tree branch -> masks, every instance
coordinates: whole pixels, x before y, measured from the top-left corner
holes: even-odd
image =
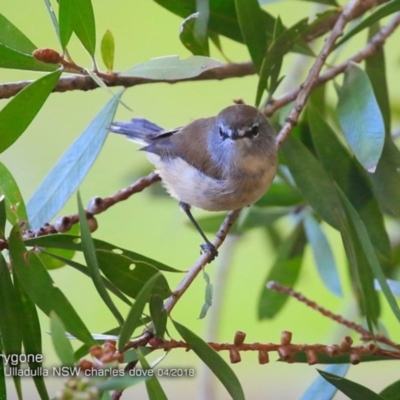
[[[400,13],[397,13],[389,23],[385,26],[376,34],[372,37],[364,48],[342,63],[336,66],[330,68],[323,73],[321,73],[312,85],[312,89],[317,87],[336,77],[338,75],[344,72],[351,62],[359,63],[365,59],[373,55],[384,44],[387,39],[396,29],[400,23]],[[268,105],[264,109],[265,115],[270,116],[276,111],[288,104],[296,99],[302,87],[299,87],[286,93],[280,97],[275,99],[271,99]]]
[[[303,84],[301,85],[296,97],[296,101],[294,106],[287,117],[285,123],[276,138],[276,143],[279,148],[281,146],[295,125],[297,124],[299,116],[305,105],[310,93],[327,58],[333,49],[336,41],[343,33],[343,30],[346,24],[359,12],[360,8],[365,2],[364,0],[350,0],[349,4],[343,9],[343,11],[337,20],[331,32],[327,38],[323,47],[310,71],[308,76]]]

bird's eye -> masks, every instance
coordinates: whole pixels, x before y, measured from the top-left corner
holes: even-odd
[[[224,130],[223,126],[220,126],[219,129],[219,134],[222,139],[226,139],[228,136],[226,132]]]
[[[259,127],[258,125],[254,125],[248,130],[246,132],[245,136],[247,137],[254,138],[258,136],[259,134]]]

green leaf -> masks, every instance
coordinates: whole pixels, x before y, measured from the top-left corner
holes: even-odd
[[[335,185],[322,166],[302,142],[291,135],[282,146],[281,151],[285,158],[287,164],[299,190],[303,196],[319,215],[333,227],[339,229],[338,217],[343,217],[343,210],[337,192]]]
[[[365,226],[354,208],[342,192],[339,192],[341,196],[342,201],[346,214],[348,223],[354,233],[353,238],[353,242],[356,246],[360,246],[360,249],[363,253],[364,262],[359,262],[358,271],[360,275],[360,279],[363,286],[368,280],[368,292],[365,292],[365,299],[367,306],[372,312],[371,317],[375,323],[379,314],[375,312],[378,301],[378,296],[374,293],[373,281],[372,284],[372,291],[370,287],[370,279],[365,279],[363,272],[366,269],[370,269],[377,280],[393,312],[400,322],[400,309],[390,289],[372,246],[371,242],[368,236]]]
[[[113,35],[110,30],[107,30],[104,34],[101,43],[101,53],[103,62],[107,69],[109,73],[113,72],[114,62],[115,48],[115,44]]]
[[[48,72],[56,70],[60,65],[49,64],[39,61],[30,54],[26,54],[10,48],[0,43],[0,68],[2,68],[28,70]]]
[[[377,22],[383,18],[400,10],[400,0],[392,0],[378,8],[375,11],[362,21],[355,27],[346,34],[341,40],[337,42],[335,48],[336,48],[347,41],[356,34],[372,25]]]
[[[400,400],[400,380],[394,382],[388,386],[383,390],[380,392],[380,396],[386,400]]]
[[[377,169],[374,174],[369,174],[369,178],[372,183],[374,192],[379,202],[384,210],[394,216],[400,219],[400,203],[398,200],[400,197],[400,176],[399,172],[400,168],[400,152],[390,138],[386,138],[382,154]]]
[[[58,81],[61,74],[60,70],[42,77],[28,85],[22,90],[12,99],[4,107],[0,112],[0,132],[3,132],[2,138],[0,142],[0,154],[15,142],[30,124],[42,107]]]
[[[139,64],[122,73],[123,76],[128,76],[159,80],[173,80],[191,78],[199,75],[208,70],[222,66],[223,64],[219,61],[203,56],[192,56],[181,61],[178,56],[165,56],[151,59],[147,62]]]
[[[130,297],[137,298],[138,294],[146,282],[151,278],[158,273],[158,270],[152,266],[141,262],[126,256],[107,251],[99,250],[96,252],[100,269],[104,274],[117,288]],[[159,295],[164,299],[171,295],[172,293],[164,276],[161,273],[159,278],[154,286],[153,292]]]
[[[61,44],[64,50],[66,47],[74,31],[75,33],[85,48],[92,57],[94,56],[96,42],[95,23],[94,15],[92,5],[90,0],[59,0],[59,28]]]
[[[203,319],[206,315],[209,309],[212,305],[213,293],[213,284],[212,284],[209,276],[205,271],[203,268],[203,276],[206,283],[205,292],[205,300],[198,318]]]
[[[156,374],[154,374],[145,382],[146,386],[147,393],[149,400],[167,400],[167,397],[158,380]],[[140,349],[137,349],[137,354],[143,370],[149,370],[153,371],[150,366]]]
[[[205,56],[209,56],[209,50],[207,37],[201,39],[197,34],[196,29],[196,23],[200,17],[198,12],[191,15],[184,19],[181,25],[179,37],[183,45],[190,51],[195,55]]]
[[[3,400],[7,400],[7,391],[5,378],[4,363],[2,358],[1,357],[0,364],[0,399]]]
[[[367,388],[359,384],[344,378],[317,369],[320,375],[352,400],[384,400],[383,398],[374,392]]]
[[[335,295],[341,297],[342,293],[341,285],[336,263],[329,243],[324,233],[319,224],[311,214],[306,214],[304,217],[304,226],[307,239],[311,247],[319,275],[327,288]]]
[[[62,320],[66,327],[67,331],[85,343],[96,344],[88,330],[74,309],[59,288],[55,286],[53,281],[41,262],[34,252],[26,250],[21,238],[22,233],[18,226],[14,226],[10,234],[9,243],[10,257],[12,265],[13,271],[17,276],[22,286],[35,304],[48,316],[52,310],[56,312]]]
[[[222,35],[239,42],[243,43],[243,38],[239,24],[234,0],[215,1],[209,1],[210,7],[208,26],[209,32]],[[183,18],[185,18],[197,11],[196,6],[196,0],[153,0],[158,4]],[[262,10],[261,10],[264,22],[264,26],[261,32],[265,32],[268,36],[272,37],[272,33],[275,22],[275,19],[269,14]]]
[[[114,254],[125,256],[131,259],[134,263],[148,265],[162,271],[183,273],[184,271],[177,270],[162,263],[137,253],[97,239],[93,239],[94,241],[95,247],[98,252],[103,251],[113,252]],[[82,251],[81,240],[79,236],[67,234],[56,234],[52,235],[48,235],[25,240],[24,243],[29,246],[50,247]]]
[[[384,123],[386,135],[390,135],[391,123],[391,113],[389,101],[388,87],[387,80],[384,47],[379,45],[375,52],[365,60],[365,66],[366,72],[369,78],[378,104],[381,111]],[[368,37],[370,39],[379,31],[380,27],[379,23],[376,23],[370,27]]]
[[[26,354],[43,354],[41,338],[41,329],[37,312],[37,309],[24,290],[19,281],[17,276],[13,273],[13,279],[15,288],[18,295],[17,298],[17,303],[14,304],[14,309],[20,309],[22,316],[19,320],[21,326],[23,343],[24,349]],[[44,377],[39,373],[33,377],[34,383],[41,400],[50,400],[45,384]],[[35,362],[29,362],[29,368],[33,371],[37,370],[40,371],[43,366],[41,362],[33,361]]]
[[[95,19],[92,5],[91,0],[72,0],[76,3],[74,5],[73,28],[75,33],[85,48],[92,57],[93,59],[95,54],[96,40]]]
[[[279,85],[279,76],[284,56],[290,51],[292,50],[296,43],[300,40],[301,36],[308,28],[308,18],[301,20],[291,27],[282,31],[282,27],[279,28],[277,36],[273,40],[268,47],[268,51],[264,51],[263,56],[262,63],[259,74],[260,76],[258,84],[255,104],[257,106],[260,104],[262,96],[264,90],[268,89],[269,95],[270,97]],[[241,1],[246,2],[246,0],[242,0]],[[277,23],[280,21],[278,18]]]
[[[265,281],[265,284],[271,281],[275,281],[282,285],[293,287],[298,279],[303,258],[305,246],[307,242],[304,230],[303,224],[299,223],[289,236],[282,243],[277,252],[277,257]],[[268,289],[264,284],[258,304],[258,319],[271,319],[280,311],[288,299],[288,296]]]
[[[391,253],[389,238],[385,226],[383,216],[378,203],[370,187],[367,174],[359,165],[340,142],[335,133],[321,113],[313,105],[309,105],[307,109],[307,115],[313,142],[316,152],[321,163],[329,174],[337,183],[346,195],[360,216],[364,223],[370,238],[376,250],[383,260],[389,260]],[[340,164],[340,168],[336,167]]]
[[[63,49],[65,49],[72,35],[74,28],[75,9],[76,5],[76,0],[59,0],[59,28],[61,45]]]
[[[62,365],[72,366],[75,362],[74,352],[71,344],[69,339],[67,338],[65,328],[62,322],[55,312],[51,311],[50,314],[50,329],[53,345]]]
[[[2,14],[0,14],[0,44],[23,53],[29,54],[33,52],[36,48],[36,47],[27,36],[26,36],[14,25]]]
[[[127,317],[121,329],[119,342],[118,345],[118,349],[121,353],[129,340],[133,333],[136,328],[140,325],[140,321],[142,314],[144,308],[149,299],[151,293],[155,284],[160,277],[160,273],[157,273],[148,280],[139,293],[136,298],[135,302],[131,308]]]
[[[18,308],[15,307],[17,295],[11,279],[10,272],[7,266],[7,264],[1,252],[0,255],[0,305],[1,303],[0,312],[0,329],[2,341],[2,344],[5,354],[21,354],[22,338],[22,334],[20,320],[21,316]]]
[[[319,375],[314,381],[307,389],[303,395],[300,400],[332,400],[338,390]],[[345,376],[350,366],[349,364],[333,364],[327,366],[324,372],[331,373],[341,377]]]
[[[258,207],[268,207],[275,206],[282,207],[295,206],[304,201],[303,197],[300,194],[294,187],[289,185],[285,182],[275,180],[264,196],[254,204]]]
[[[244,400],[244,393],[242,388],[238,379],[230,367],[219,354],[198,336],[181,324],[173,320],[173,323],[176,329],[183,339],[203,362],[208,366],[213,373],[225,387],[233,400]]]
[[[71,260],[72,259],[67,259],[53,253],[44,251],[42,250],[38,255],[43,261],[43,255],[49,256],[47,258],[53,258],[58,261],[64,265],[68,265],[89,277],[91,277],[88,267],[76,262]],[[131,306],[132,304],[121,292],[117,287],[108,280],[102,276],[100,276],[106,288],[115,295],[128,305]],[[48,269],[46,264],[46,269]]]
[[[244,43],[246,44],[252,60],[258,71],[260,68],[267,49],[267,36],[265,30],[264,20],[262,11],[257,0],[235,0],[235,4],[237,16]]]
[[[5,227],[7,219],[6,220],[5,198],[3,194],[1,195],[0,196],[0,239],[5,239]]]
[[[36,47],[27,36],[26,36],[2,14],[0,14],[0,68],[25,69],[43,71],[51,71],[56,70],[57,66],[44,63],[37,60],[32,56],[32,52],[36,49]]]
[[[166,330],[167,318],[167,313],[165,309],[164,310],[164,305],[162,297],[156,294],[152,294],[150,298],[149,303],[150,316],[154,326],[154,333],[156,337],[163,339]]]
[[[98,293],[119,324],[122,325],[124,321],[122,316],[119,312],[112,300],[105,286],[100,273],[98,261],[96,255],[94,243],[91,235],[90,230],[79,192],[77,192],[77,198],[80,226],[82,242],[82,248],[87,265],[89,271],[94,285]]]
[[[372,86],[367,74],[355,63],[351,63],[345,72],[344,81],[343,85],[338,91],[339,100],[338,102],[337,111],[342,129],[349,144],[357,159],[365,169],[370,172],[374,172],[381,156],[385,138],[385,129],[382,115],[375,97]]]
[[[118,102],[122,92],[110,100],[102,110],[97,115],[82,134],[66,151],[33,195],[27,205],[28,213],[32,228],[38,228],[51,219],[63,206],[84,179],[98,155],[103,145],[108,132],[108,129],[113,119]]]
[[[22,221],[27,221],[28,219],[24,202],[23,198],[17,184],[15,180],[8,169],[6,168],[4,164],[0,162],[0,195],[5,195],[5,208],[7,219],[12,225]]]

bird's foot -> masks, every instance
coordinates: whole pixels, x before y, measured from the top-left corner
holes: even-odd
[[[209,254],[209,258],[208,263],[210,263],[218,256],[218,252],[214,245],[210,242],[205,243],[200,245],[203,253],[207,253]]]

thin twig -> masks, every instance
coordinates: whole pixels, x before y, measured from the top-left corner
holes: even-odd
[[[293,128],[297,123],[299,116],[305,105],[309,95],[327,58],[332,50],[337,39],[343,34],[343,30],[345,26],[351,19],[360,7],[364,0],[350,0],[349,4],[346,6],[336,22],[331,32],[327,38],[323,47],[312,67],[307,78],[301,86],[299,91],[296,97],[296,101],[294,106],[287,117],[285,123],[277,136],[276,141],[278,147],[281,146]]]
[[[322,315],[331,319],[361,334],[363,340],[375,340],[397,349],[400,350],[400,345],[395,343],[385,336],[376,334],[372,335],[369,331],[360,325],[346,319],[340,315],[332,313],[332,312],[320,306],[314,301],[310,300],[305,296],[302,293],[294,291],[292,288],[284,286],[276,282],[271,281],[267,283],[267,288],[274,291],[282,293],[294,298],[303,303],[322,314]]]
[[[364,48],[345,61],[338,65],[330,68],[324,72],[320,74],[318,78],[313,82],[312,89],[313,89],[321,85],[334,78],[338,75],[344,72],[351,62],[359,63],[365,59],[371,56],[384,44],[386,40],[396,29],[400,23],[400,13],[397,13],[391,21],[372,37]],[[301,89],[301,86],[284,94],[278,98],[271,100],[264,110],[265,115],[269,116],[279,109],[283,107],[296,99]]]
[[[256,70],[250,61],[245,63],[230,63],[224,66],[211,70],[205,72],[199,76],[187,79],[172,81],[158,80],[154,80],[124,76],[123,73],[98,73],[106,85],[111,87],[116,86],[130,87],[143,84],[156,83],[162,82],[167,83],[173,83],[185,81],[214,80],[219,80],[238,77],[242,77],[255,74]],[[74,74],[70,76],[61,78],[54,89],[53,92],[63,92],[75,90],[87,91],[99,88],[96,82],[88,75]],[[329,32],[343,14],[338,9],[337,13],[322,21],[317,25],[303,38],[308,42]],[[11,98],[28,85],[34,81],[30,81],[13,82],[0,85],[0,99]],[[357,18],[370,9],[377,5],[385,3],[390,0],[363,0],[350,17],[353,19]]]
[[[118,192],[111,196],[104,198],[97,197],[90,200],[86,210],[86,215],[88,219],[92,219],[94,214],[95,215],[99,214],[105,211],[110,207],[118,203],[127,199],[134,194],[139,193],[152,184],[161,180],[158,174],[153,172],[146,176],[141,178],[129,186],[118,191]],[[62,232],[65,232],[71,229],[72,225],[79,222],[79,214],[71,214],[73,215],[58,217],[54,224],[46,224],[42,227],[36,230],[25,230],[23,237],[25,239]]]

